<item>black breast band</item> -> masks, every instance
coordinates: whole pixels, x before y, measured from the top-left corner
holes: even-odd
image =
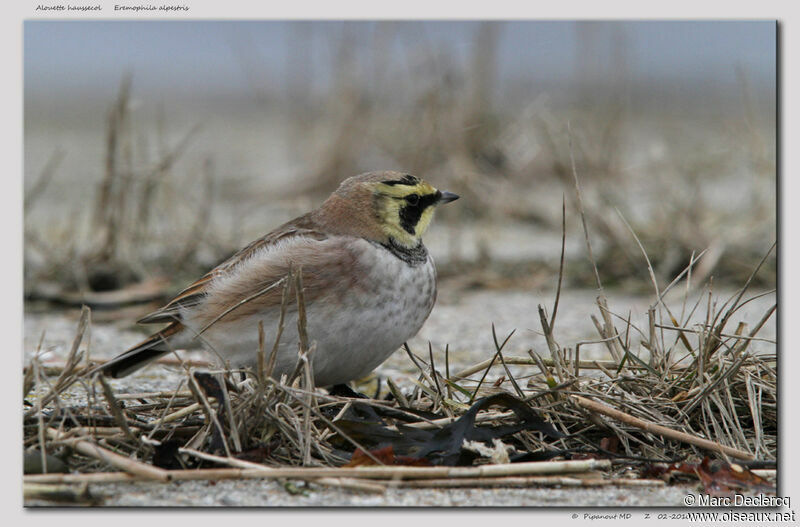
[[[419,244],[412,248],[405,247],[399,244],[391,237],[388,243],[377,244],[379,245],[387,250],[397,257],[413,267],[424,264],[428,258],[428,253],[427,249],[421,241]]]

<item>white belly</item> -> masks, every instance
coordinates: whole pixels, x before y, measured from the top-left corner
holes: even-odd
[[[436,275],[433,261],[429,254],[426,263],[412,267],[385,249],[360,240],[363,245],[361,269],[370,269],[367,283],[371,284],[370,290],[345,289],[334,302],[322,300],[306,304],[307,323],[306,327],[310,343],[316,347],[311,356],[316,386],[326,386],[343,383],[365,376],[383,362],[407,340],[417,333],[429,315],[436,297]],[[258,319],[263,321],[266,340],[265,351],[268,357],[273,345],[279,318],[279,310],[271,310],[258,318],[214,325],[203,334],[204,344],[233,367],[253,366],[257,363],[258,341]],[[298,359],[298,335],[296,310],[287,312],[273,376],[277,377],[294,372]]]

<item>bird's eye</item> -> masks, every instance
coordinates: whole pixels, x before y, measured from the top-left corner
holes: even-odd
[[[419,203],[420,198],[418,194],[411,194],[405,198],[408,204],[412,206],[417,206]]]

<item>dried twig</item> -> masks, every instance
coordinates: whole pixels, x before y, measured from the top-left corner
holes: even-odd
[[[309,478],[296,478],[299,479],[305,479],[309,481],[328,486],[344,488],[375,493],[381,493],[385,492],[385,486],[353,478],[313,477]],[[235,458],[216,456],[190,449],[179,449],[180,452],[191,455],[200,459],[238,468],[257,470],[279,470]]]
[[[131,440],[136,441],[136,437],[129,428],[126,417],[124,415],[121,407],[115,396],[111,387],[103,375],[98,376],[98,378],[101,383],[108,406],[114,418],[125,435]]]
[[[715,442],[678,431],[650,422],[642,420],[598,402],[592,401],[583,397],[572,395],[571,399],[584,408],[608,416],[632,426],[636,427],[651,433],[697,446],[711,451],[723,453],[739,459],[754,459],[753,454],[719,444]]]
[[[420,467],[398,466],[365,466],[350,468],[316,468],[275,468],[265,467],[251,468],[205,469],[162,471],[168,474],[173,481],[208,480],[239,478],[277,479],[286,478],[292,479],[337,478],[346,478],[392,480],[447,478],[497,478],[510,476],[556,474],[575,474],[611,468],[611,461],[601,459],[590,459],[589,460],[567,461],[532,462],[475,466],[476,467]],[[26,480],[34,482],[78,481],[65,475],[55,475],[59,478],[46,478],[26,476]]]
[[[139,462],[127,457],[122,456],[88,441],[63,437],[63,433],[49,427],[47,434],[50,439],[69,446],[84,455],[97,459],[126,472],[148,479],[166,482],[170,479],[169,472],[159,468]]]

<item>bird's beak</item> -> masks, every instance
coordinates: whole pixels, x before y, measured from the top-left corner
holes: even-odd
[[[446,191],[442,191],[439,199],[437,204],[442,204],[451,202],[459,199],[459,195],[451,192]]]

